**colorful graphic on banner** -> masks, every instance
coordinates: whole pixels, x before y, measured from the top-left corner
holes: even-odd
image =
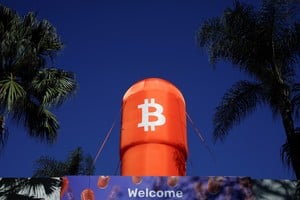
[[[159,199],[204,200],[243,200],[266,199],[276,199],[278,200],[293,199],[296,191],[296,181],[274,180],[258,180],[247,177],[209,177],[187,176],[179,176],[181,177],[172,176],[168,177],[152,176],[141,177],[137,176],[70,176],[66,178],[69,180],[67,191],[63,194],[63,200],[73,200],[77,199],[86,200],[102,199],[115,200],[140,199],[144,199],[148,200]]]

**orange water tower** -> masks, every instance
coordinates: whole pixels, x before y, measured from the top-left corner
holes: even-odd
[[[126,176],[184,176],[186,173],[186,161],[188,152],[186,128],[186,116],[185,101],[183,96],[179,90],[172,84],[165,80],[157,78],[148,78],[136,83],[128,89],[123,98],[122,109],[121,138],[120,146],[121,168],[121,175]]]

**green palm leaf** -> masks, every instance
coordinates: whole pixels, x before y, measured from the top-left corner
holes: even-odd
[[[59,127],[59,124],[57,119],[56,116],[45,107],[36,103],[31,99],[27,97],[27,98],[18,103],[18,106],[15,106],[12,115],[14,120],[18,122],[23,122],[24,126],[28,129],[28,134],[32,137],[38,138],[42,141],[46,141],[46,142],[51,144],[55,142],[56,141]]]
[[[83,148],[78,147],[69,154],[68,158],[64,161],[59,161],[51,157],[47,156],[43,156],[36,161],[36,164],[34,173],[34,177],[43,177],[56,176],[54,177],[60,176],[60,177],[68,175],[90,175],[94,174],[95,168],[93,164],[93,160],[91,156],[89,155],[84,155],[82,149]]]
[[[64,162],[58,161],[51,157],[47,156],[41,156],[35,163],[36,167],[35,165],[34,177],[61,177],[66,175],[67,173],[67,166]]]
[[[77,85],[75,81],[74,80],[74,74],[72,73],[57,69],[53,68],[49,69],[47,69],[41,70],[33,80],[32,83],[32,88],[33,92],[35,95],[43,105],[50,106],[59,106],[75,92]]]
[[[260,102],[270,106],[274,116],[280,115],[287,138],[287,143],[282,146],[283,155],[287,160],[286,161],[290,160],[297,178],[300,179],[300,162],[299,155],[292,152],[297,151],[293,141],[295,136],[294,125],[293,112],[299,115],[300,111],[299,106],[300,102],[298,85],[292,89],[295,84],[297,63],[300,56],[300,21],[295,19],[296,13],[296,8],[299,2],[293,0],[289,1],[273,0],[262,0],[261,8],[255,10],[253,6],[248,5],[236,0],[233,7],[225,10],[222,16],[213,18],[206,20],[197,32],[197,42],[199,46],[207,49],[211,64],[215,65],[217,61],[222,60],[231,62],[234,66],[251,77],[256,83],[252,84],[247,81],[240,81],[227,91],[216,111],[214,118],[214,130],[213,134],[215,139],[224,139],[230,129],[237,124],[254,110]]]
[[[259,84],[246,81],[239,81],[230,88],[224,95],[220,104],[216,109],[216,111],[213,122],[214,122],[214,131],[213,133],[215,140],[219,139],[223,140],[228,133],[229,130],[235,125],[239,124],[241,120],[254,111],[258,104],[263,102],[263,86]]]
[[[38,20],[36,14],[30,12],[24,16],[20,16],[14,11],[0,4],[0,116],[4,116],[7,119],[12,119],[18,123],[23,123],[30,136],[38,138],[49,143],[55,142],[58,133],[59,125],[55,115],[51,111],[52,107],[59,106],[75,93],[77,86],[74,74],[60,69],[47,67],[50,61],[52,66],[55,57],[58,51],[62,49],[63,45],[58,35],[54,26],[46,20]],[[1,148],[5,143],[3,136],[8,136],[3,132],[8,129],[1,122],[0,127],[1,139]]]
[[[264,82],[274,76],[274,69],[281,79],[286,80],[293,80],[295,73],[294,69],[299,51],[300,37],[299,30],[300,32],[299,23],[295,23],[292,27],[289,24],[289,17],[293,14],[281,9],[288,2],[264,1],[262,10],[255,11],[252,6],[246,5],[236,1],[233,9],[228,8],[224,12],[223,16],[210,19],[205,21],[197,33],[197,42],[200,47],[207,47],[210,60],[213,65],[221,59],[227,60],[231,62],[237,67],[258,80]],[[276,7],[270,10],[270,6]],[[282,24],[288,24],[283,26]]]
[[[49,197],[53,195],[59,191],[61,183],[62,182],[60,178],[2,178],[0,181],[0,195],[1,199],[6,200],[25,199],[23,200],[32,199],[45,199],[40,197]]]
[[[56,141],[57,137],[57,132],[59,128],[59,124],[57,120],[55,115],[45,108],[37,107],[33,104],[32,109],[33,110],[28,111],[25,120],[25,124],[28,129],[30,136],[36,137],[41,139],[41,141],[45,141],[50,143],[54,143]]]
[[[40,196],[51,195],[59,189],[61,182],[60,178],[29,178],[26,184],[23,185],[22,188],[21,192],[25,194],[31,194],[29,193],[36,194],[36,196]]]
[[[291,140],[288,140],[282,145],[280,153],[281,153],[281,158],[283,162],[284,163],[289,167],[293,166],[293,162],[292,158],[300,158],[300,128],[296,128],[298,129],[295,129],[295,134],[293,135],[292,136]]]
[[[9,76],[4,79],[0,81],[0,105],[5,106],[4,109],[8,111],[9,112],[11,112],[15,105],[20,99],[24,99],[24,97],[26,93],[23,87],[17,82],[15,76],[14,78],[13,74],[9,74],[11,75]]]

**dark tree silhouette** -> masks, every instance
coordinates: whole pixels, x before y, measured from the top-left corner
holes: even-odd
[[[36,161],[36,168],[33,176],[36,177],[60,177],[68,175],[93,175],[95,170],[92,157],[89,155],[84,155],[82,150],[79,146],[78,148],[71,152],[68,158],[64,161],[59,161],[51,157],[45,156],[43,156]]]
[[[60,193],[61,179],[62,178],[1,178],[0,181],[0,195],[1,199],[6,200],[33,200],[44,199],[44,197],[51,197],[55,192]]]
[[[221,59],[231,62],[234,66],[251,77],[252,81],[246,80],[242,80],[236,83],[226,92],[216,110],[214,117],[214,131],[213,133],[215,140],[223,140],[232,128],[237,125],[260,105],[268,105],[271,109],[274,115],[280,115],[286,136],[286,142],[282,147],[282,153],[283,161],[293,168],[297,179],[300,179],[300,138],[299,131],[296,130],[295,119],[298,120],[294,114],[299,113],[300,100],[299,95],[300,88],[296,81],[296,68],[300,53],[300,23],[296,17],[297,1],[263,0],[260,8],[256,10],[251,6],[236,0],[233,7],[225,10],[222,16],[209,19],[204,22],[197,32],[197,37],[198,45],[207,49],[209,54],[210,62],[214,65]]]
[[[16,12],[0,4],[0,147],[3,147],[8,137],[8,130],[5,125],[5,120],[10,119],[18,123],[22,123],[27,129],[30,137],[34,137],[46,142],[51,143],[56,142],[59,127],[59,123],[56,117],[49,109],[59,106],[75,92],[77,85],[74,74],[51,66],[58,51],[62,49],[63,45],[59,38],[54,27],[46,20],[38,21],[35,13],[28,13],[23,17],[19,16]]]

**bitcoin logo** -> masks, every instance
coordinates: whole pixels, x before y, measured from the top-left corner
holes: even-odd
[[[154,98],[151,98],[149,104],[149,99],[144,99],[144,104],[141,104],[137,106],[139,107],[137,108],[142,109],[142,119],[141,123],[138,124],[137,127],[144,127],[144,131],[146,131],[146,133],[149,129],[149,125],[151,131],[155,131],[155,127],[158,126],[164,125],[166,121],[166,119],[164,115],[162,114],[163,110],[163,108],[160,104],[156,103]],[[158,119],[155,121],[149,121],[149,116],[154,116]],[[154,112],[150,112],[149,109],[151,107],[155,108],[155,110]]]

